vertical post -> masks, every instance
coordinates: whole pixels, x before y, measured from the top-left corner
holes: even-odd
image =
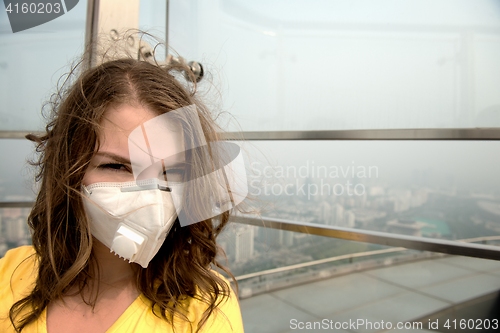
[[[106,46],[106,41],[113,37],[113,34],[120,34],[128,30],[138,30],[139,26],[139,14],[140,0],[107,0],[103,1],[99,0],[88,0],[87,13],[86,33],[85,38],[86,46],[90,59],[84,59],[89,66],[95,66],[100,62],[98,58],[98,50],[97,45]],[[87,49],[92,46],[91,50]]]
[[[165,38],[165,60],[167,61],[169,53],[169,2],[171,1],[167,0],[166,1],[166,14],[165,29],[166,33]]]
[[[87,5],[86,22],[85,35],[84,44],[85,42],[84,49],[88,52],[84,52],[87,59],[84,59],[86,67],[91,67],[92,61],[92,55],[94,52],[93,48],[90,53],[88,49],[92,44],[93,46],[93,41],[94,31],[96,28],[96,22],[95,8],[98,4],[99,0],[88,0]]]

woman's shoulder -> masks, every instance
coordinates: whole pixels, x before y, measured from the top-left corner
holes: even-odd
[[[158,311],[155,314],[151,311],[152,305],[151,301],[142,294],[126,311],[108,332],[112,333],[119,332],[173,332],[171,323],[163,318]],[[199,332],[202,333],[243,333],[243,325],[237,296],[231,288],[228,295],[219,295],[216,309],[211,314]],[[174,322],[175,332],[194,332],[202,319],[204,314],[208,307],[207,303],[203,301],[203,295],[198,294],[193,297],[188,297],[182,300],[177,309],[181,312],[174,316]],[[221,275],[216,273],[227,285],[230,289],[230,283]]]
[[[227,286],[229,294],[218,295],[217,308],[212,313],[203,327],[201,332],[243,332],[243,327],[241,313],[237,294],[235,293],[226,277],[215,271],[211,271],[216,274]],[[206,308],[206,304],[195,299],[190,305],[189,313],[193,314],[202,315]]]
[[[4,256],[4,257],[0,258],[0,271],[2,274],[0,278],[5,278],[4,273],[13,272],[17,267],[21,268],[20,264],[29,262],[30,265],[35,263],[35,251],[32,245],[25,245],[27,246],[22,246],[8,250]]]
[[[25,256],[30,256],[31,254],[35,254],[35,250],[33,246],[31,245],[23,245],[25,246],[21,246],[10,249],[6,252],[4,256],[0,258],[1,261],[3,262],[4,259],[13,260],[13,259]]]
[[[29,289],[34,284],[38,270],[35,251],[32,246],[22,246],[8,251],[7,252],[4,257],[0,259],[0,299],[5,299],[4,297],[16,299],[20,297],[24,297],[26,289]]]
[[[35,251],[32,246],[22,246],[9,250],[0,260],[0,327],[4,332],[6,327],[10,327],[10,323],[8,316],[10,308],[15,302],[28,295],[33,289],[38,271]]]

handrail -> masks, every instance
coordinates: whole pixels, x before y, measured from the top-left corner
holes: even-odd
[[[258,218],[251,216],[235,216],[230,219],[237,223],[297,232],[315,235],[376,244],[418,250],[474,257],[487,259],[500,260],[500,247],[477,244],[465,243],[458,241],[419,237],[375,231],[340,227],[303,222],[298,222],[275,218]]]
[[[34,203],[33,201],[12,201],[4,202],[0,201],[0,208],[29,208],[33,207]]]
[[[500,128],[430,128],[428,129],[423,128],[419,129],[378,129],[356,130],[320,130],[298,131],[254,131],[232,132],[223,133],[222,136],[225,140],[320,140],[459,140],[500,140]]]
[[[43,133],[42,132],[36,131],[27,131],[17,130],[19,131],[13,130],[6,131],[1,129],[0,134],[0,139],[25,139],[26,135],[31,134],[39,135]]]
[[[358,130],[354,129],[350,130],[319,130],[297,131],[253,131],[231,132],[221,133],[221,137],[226,140],[459,140],[500,140],[500,128],[423,128],[413,129],[409,128],[407,129],[374,129]],[[0,139],[24,139],[26,135],[31,133],[40,134],[43,132],[29,131],[8,131],[0,130]]]
[[[273,274],[301,268],[314,266],[322,264],[348,259],[371,256],[388,253],[404,251],[408,250],[407,248],[399,247],[397,248],[392,248],[380,250],[368,251],[349,254],[343,255],[327,258],[291,265],[281,267],[247,274],[235,277],[237,281],[239,281],[255,277],[260,277],[260,276]],[[457,240],[460,242],[476,242],[492,240],[500,240],[500,236],[486,236],[484,237],[476,237],[476,238]]]

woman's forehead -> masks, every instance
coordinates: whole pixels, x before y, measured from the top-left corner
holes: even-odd
[[[160,116],[146,107],[124,104],[111,108],[106,111],[105,115],[100,125],[100,138],[101,144],[99,151],[105,151],[129,155],[129,151],[137,140],[143,145],[154,147],[154,150],[162,154],[172,155],[177,154],[185,150],[184,144],[183,131],[181,125],[174,119]],[[152,153],[151,148],[149,152]]]
[[[101,125],[104,129],[109,131],[111,130],[125,133],[129,133],[143,123],[157,116],[157,114],[148,108],[140,105],[122,104],[118,104],[110,107],[105,111]]]

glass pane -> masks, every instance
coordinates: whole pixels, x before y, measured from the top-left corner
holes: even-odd
[[[161,0],[140,0],[139,19],[139,29],[152,35],[156,38],[163,42],[166,40],[166,28],[167,6],[167,1]],[[164,47],[155,49],[157,60],[162,61],[166,58]]]
[[[500,84],[500,8],[497,2],[489,0],[455,1],[439,0],[431,3],[415,0],[402,2],[385,0],[359,2],[355,5],[350,1],[295,1],[291,4],[275,1],[175,1],[170,2],[169,26],[171,46],[186,58],[200,61],[211,74],[211,81],[205,85],[216,84],[215,98],[221,90],[225,109],[235,115],[238,125],[234,124],[230,129],[256,130],[323,130],[348,129],[491,127],[500,126],[500,95],[496,92]]]
[[[0,163],[0,202],[30,202],[34,201],[35,194],[34,175],[34,170],[27,165],[27,160],[33,157],[34,145],[27,140],[9,139],[0,139],[0,156],[3,157]],[[22,245],[29,244],[31,240],[27,224],[27,217],[31,208],[13,208],[0,208],[0,257],[4,255],[7,250]]]
[[[4,256],[7,250],[23,245],[31,244],[31,238],[27,222],[27,218],[31,209],[29,208],[0,208],[0,258]]]
[[[139,19],[139,27],[140,29],[151,33],[160,38],[165,38],[166,34],[166,1],[160,0],[140,0]]]
[[[282,142],[257,142],[245,143],[249,156],[249,192],[254,198],[254,204],[262,206],[262,216],[345,227],[451,240],[500,235],[500,179],[498,175],[499,155],[494,153],[500,149],[500,143],[490,141],[294,141]]]
[[[43,122],[40,111],[43,103],[49,99],[50,94],[54,92],[60,77],[69,70],[68,65],[80,56],[83,50],[87,1],[79,1],[75,7],[63,15],[51,21],[36,27],[21,32],[13,33],[9,24],[7,15],[4,10],[0,10],[0,73],[0,100],[2,104],[0,111],[0,130],[38,130],[42,128]]]
[[[34,193],[35,189],[34,178],[34,169],[27,164],[27,160],[34,158],[34,144],[27,140],[11,139],[0,139],[0,156],[3,156],[0,166],[0,202],[6,202],[33,201],[35,196]]]

